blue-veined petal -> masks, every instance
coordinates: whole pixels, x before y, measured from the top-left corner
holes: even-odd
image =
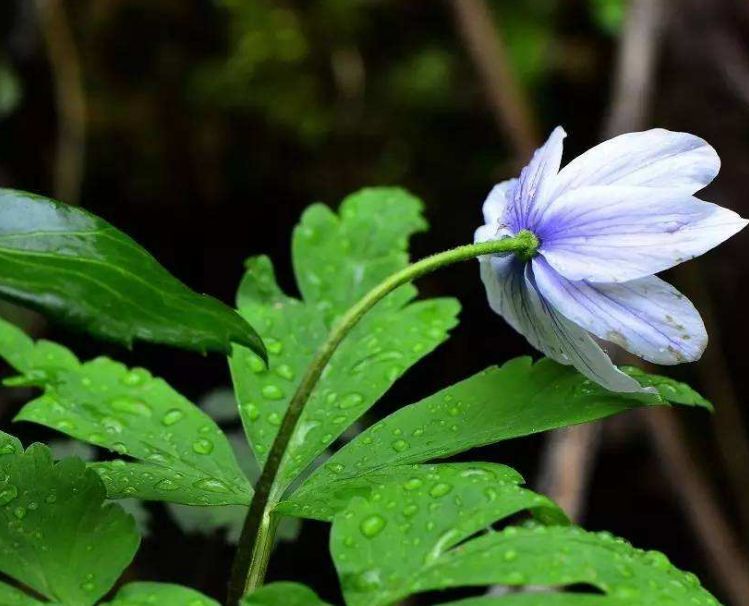
[[[487,225],[497,225],[503,222],[508,203],[512,198],[512,194],[515,187],[518,182],[518,178],[507,180],[502,182],[493,187],[486,199],[483,205],[483,209],[484,220]]]
[[[593,185],[644,186],[658,188],[667,188],[686,194],[693,194],[703,188],[713,180],[720,170],[720,159],[715,149],[702,139],[691,134],[658,129],[624,134],[597,145],[573,160],[560,171],[555,181],[553,197],[570,190]]]
[[[512,190],[512,196],[507,208],[506,217],[506,222],[512,231],[516,233],[523,229],[533,229],[529,218],[536,213],[535,205],[545,205],[549,193],[560,167],[563,150],[563,140],[567,136],[563,128],[557,126],[551,134],[545,144],[535,152],[530,162],[522,171],[517,183]]]
[[[677,191],[644,187],[594,186],[570,191],[554,201],[536,232],[541,242],[540,252],[557,271],[570,280],[588,280],[594,282],[624,282],[654,274],[704,253],[735,234],[746,225],[747,221],[734,212]]]
[[[698,360],[707,346],[707,333],[699,314],[690,301],[669,284],[653,275],[626,283],[594,284],[568,281],[556,271],[539,255],[532,262],[535,281],[542,296],[568,319],[600,338],[615,343],[634,354],[653,363],[668,365]]]
[[[588,333],[556,311],[537,291],[529,264],[524,264],[512,255],[500,257],[486,257],[481,259],[481,273],[491,308],[500,315],[517,331],[525,336],[532,345],[559,363],[573,366],[588,378],[608,389],[619,392],[646,392],[651,390],[643,388],[633,379],[617,369],[606,354]]]

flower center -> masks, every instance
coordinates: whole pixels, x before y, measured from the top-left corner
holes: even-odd
[[[533,232],[523,229],[516,234],[515,239],[520,241],[522,245],[521,247],[514,251],[516,256],[521,260],[526,262],[529,261],[538,254],[538,250],[540,246],[540,242],[537,236]]]

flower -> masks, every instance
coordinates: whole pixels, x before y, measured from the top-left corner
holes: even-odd
[[[693,135],[658,129],[621,135],[592,148],[560,169],[565,131],[558,126],[517,178],[495,185],[483,206],[485,224],[476,231],[475,242],[500,239],[529,230],[539,241],[535,251],[487,256],[480,258],[481,273],[491,308],[503,317],[535,347],[557,362],[573,366],[588,378],[615,392],[643,391],[638,382],[617,369],[593,337],[614,343],[650,362],[666,365],[698,360],[707,345],[707,333],[697,310],[685,296],[654,274],[702,254],[740,231],[748,222],[734,212],[693,196],[715,178],[721,166],[718,154],[707,142]]]

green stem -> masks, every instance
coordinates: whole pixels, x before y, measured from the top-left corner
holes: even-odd
[[[275,483],[285,453],[305,405],[328,363],[341,342],[352,329],[373,306],[398,287],[444,266],[486,255],[513,252],[523,258],[531,258],[535,253],[539,244],[537,238],[529,231],[522,231],[515,236],[498,240],[462,246],[430,256],[412,264],[387,278],[369,292],[346,312],[335,325],[325,341],[317,351],[290,402],[255,489],[255,493],[242,530],[233,566],[227,602],[229,606],[237,606],[244,595],[262,585],[270,554],[275,528],[271,518],[271,512],[281,496]]]

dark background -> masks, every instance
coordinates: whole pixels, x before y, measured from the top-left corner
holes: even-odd
[[[749,6],[744,0],[295,0],[7,0],[0,4],[0,184],[78,202],[132,235],[187,285],[231,303],[245,256],[267,252],[275,260],[282,285],[295,292],[289,266],[289,235],[302,210],[314,200],[336,206],[345,194],[366,185],[401,184],[424,199],[431,231],[413,239],[414,257],[468,242],[481,221],[481,201],[494,183],[514,175],[538,141],[558,123],[568,129],[567,160],[610,133],[658,126],[695,133],[716,146],[723,160],[723,171],[702,197],[749,215],[746,193],[749,180]],[[536,486],[543,466],[553,475],[573,462],[562,456],[559,444],[578,444],[592,471],[581,517],[588,528],[612,530],[642,547],[664,550],[678,566],[695,571],[716,595],[736,606],[749,603],[744,549],[749,533],[749,468],[742,395],[749,387],[746,313],[749,235],[743,233],[685,269],[666,276],[694,300],[710,327],[712,345],[701,364],[667,370],[705,392],[718,406],[714,419],[696,410],[646,419],[633,414],[606,424],[596,437],[572,434],[548,447],[543,437],[517,441],[470,455],[513,464]],[[493,363],[532,351],[522,338],[489,311],[475,265],[469,264],[431,275],[419,283],[424,295],[455,295],[463,302],[462,322],[449,343],[407,375],[372,413],[379,416]],[[206,536],[182,534],[161,505],[149,505],[152,532],[128,574],[132,578],[186,583],[221,598],[232,554],[220,531]],[[64,342],[83,358],[103,353],[152,369],[194,400],[229,382],[225,360],[139,344],[130,352],[37,321],[35,331]],[[305,523],[298,544],[280,544],[269,577],[306,580],[325,597],[338,600],[338,588],[326,548],[327,526]],[[52,437],[35,427],[13,426],[24,442]],[[17,394],[0,412],[4,430],[20,404]],[[552,481],[551,492],[571,488]]]

